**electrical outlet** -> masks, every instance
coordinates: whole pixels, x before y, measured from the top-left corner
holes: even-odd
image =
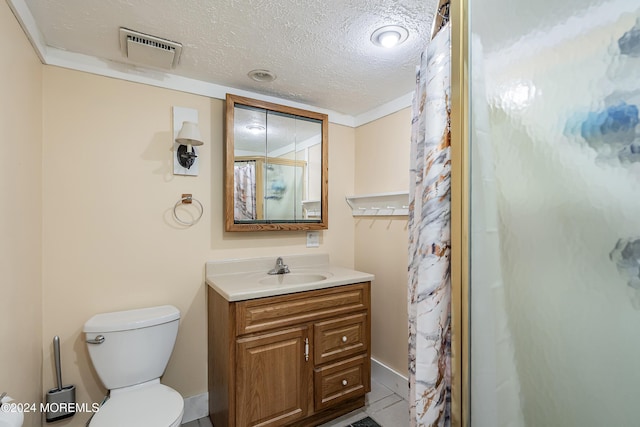
[[[319,239],[319,231],[308,231],[307,234],[307,239],[306,244],[307,248],[312,248],[319,247],[320,244]]]

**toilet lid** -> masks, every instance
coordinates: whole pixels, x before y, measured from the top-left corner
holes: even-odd
[[[128,391],[121,391],[103,404],[95,414],[90,423],[90,427],[169,427],[175,425],[179,425],[183,415],[184,402],[182,396],[174,390],[164,385],[158,383],[138,388]]]

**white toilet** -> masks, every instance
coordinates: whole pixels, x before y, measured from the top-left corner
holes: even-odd
[[[178,392],[160,383],[160,377],[164,372],[173,349],[177,335],[180,313],[177,308],[168,305],[163,306],[100,314],[94,316],[85,323],[84,330],[91,360],[104,386],[110,390],[110,397],[92,417],[89,427],[179,427],[183,418],[184,400]]]

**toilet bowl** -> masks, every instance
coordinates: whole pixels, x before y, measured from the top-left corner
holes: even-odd
[[[160,378],[166,367],[175,343],[180,315],[178,309],[172,306],[161,306],[132,310],[99,314],[94,316],[85,323],[84,330],[91,360],[96,371],[102,382],[109,390],[109,398],[92,417],[89,427],[176,427],[180,425],[183,417],[184,401],[181,395],[171,388],[160,383]]]
[[[157,381],[153,384],[144,384],[126,388],[117,393],[112,392],[110,398],[101,407],[91,420],[90,427],[141,426],[177,427],[181,425],[183,414],[183,398],[179,393],[169,387],[161,384]]]

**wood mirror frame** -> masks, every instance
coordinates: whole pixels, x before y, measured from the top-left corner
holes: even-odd
[[[262,231],[293,230],[319,230],[328,228],[328,115],[234,95],[226,94],[225,142],[225,183],[224,187],[225,195],[225,231]],[[302,168],[303,177],[307,161],[296,160],[278,160],[268,157],[265,145],[265,155],[261,158],[244,155],[236,156],[236,111],[238,107],[244,109],[257,110],[265,110],[265,114],[270,112],[280,116],[285,116],[317,122],[321,127],[321,149],[319,189],[320,200],[316,201],[301,200],[301,210],[305,203],[316,205],[313,209],[314,214],[300,219],[278,219],[260,218],[256,215],[262,215],[262,205],[267,198],[256,181],[254,185],[255,213],[256,219],[235,219],[236,187],[234,170],[237,162],[246,161],[255,161],[259,166],[257,175],[262,175],[262,164],[266,162],[276,165],[285,165]],[[269,134],[266,128],[264,134]],[[318,212],[321,218],[316,218]],[[298,153],[294,150],[294,156]]]

